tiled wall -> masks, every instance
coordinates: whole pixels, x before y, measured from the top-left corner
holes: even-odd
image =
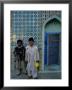
[[[38,47],[39,49],[40,55],[41,56],[42,53],[42,27],[44,22],[48,19],[55,15],[61,18],[61,11],[11,11],[11,49],[12,47],[11,54],[13,52],[13,48],[16,46],[16,42],[20,37],[24,42],[25,47],[28,43],[28,39],[29,37],[33,37],[35,41],[35,43]],[[40,57],[40,59],[42,58]],[[12,57],[13,59],[13,56]]]

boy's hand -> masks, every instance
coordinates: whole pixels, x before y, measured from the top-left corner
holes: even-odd
[[[37,64],[38,62],[37,70],[39,71],[40,68],[39,61],[36,61]]]

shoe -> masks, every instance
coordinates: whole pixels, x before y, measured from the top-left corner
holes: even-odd
[[[18,76],[22,74],[20,73],[16,75],[18,75]]]
[[[32,76],[28,76],[28,79],[32,79]]]
[[[27,75],[27,71],[25,71],[25,75]]]
[[[34,77],[36,78],[32,78],[34,79],[38,79],[38,77]]]
[[[19,76],[21,73],[20,71],[17,71],[16,74],[17,75]]]

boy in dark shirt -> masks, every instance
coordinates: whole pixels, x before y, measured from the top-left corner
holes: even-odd
[[[17,75],[21,74],[21,72],[25,69],[23,68],[27,69],[26,68],[25,55],[25,47],[23,45],[23,41],[21,40],[17,40],[17,45],[14,50],[15,61],[16,63]],[[25,67],[24,68],[24,66],[25,66]]]

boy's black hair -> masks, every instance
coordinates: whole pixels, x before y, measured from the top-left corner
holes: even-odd
[[[34,43],[34,41],[33,37],[32,37],[27,40],[29,41],[33,41]]]
[[[23,43],[23,41],[21,40],[17,40],[17,45],[19,42]]]

